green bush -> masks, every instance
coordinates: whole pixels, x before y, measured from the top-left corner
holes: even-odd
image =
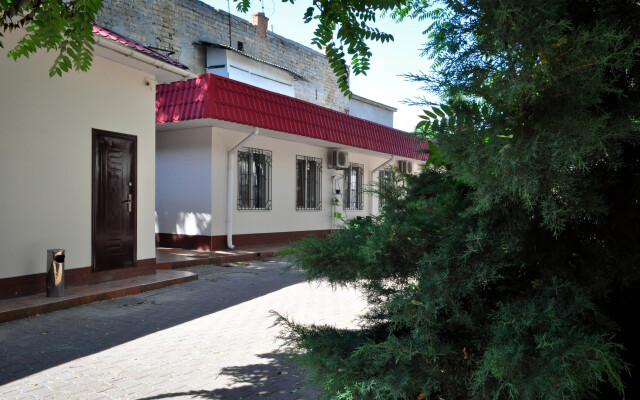
[[[436,141],[430,147],[430,159],[435,165],[391,190],[379,188],[386,203],[380,215],[365,223],[351,222],[325,240],[309,239],[290,247],[291,262],[302,267],[309,279],[326,279],[333,284],[359,286],[371,306],[358,330],[345,330],[316,326],[301,326],[280,316],[284,337],[296,348],[302,363],[311,367],[311,379],[323,387],[325,399],[527,399],[637,398],[640,394],[632,376],[638,363],[640,330],[635,322],[640,278],[640,154],[638,138],[640,115],[640,48],[640,4],[630,0],[446,0],[439,2],[410,2],[396,10],[396,18],[426,17],[431,20],[425,52],[434,61],[434,71],[412,76],[445,100],[441,105],[428,104],[417,132]]]

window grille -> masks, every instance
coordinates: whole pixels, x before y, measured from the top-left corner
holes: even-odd
[[[250,148],[241,149],[237,154],[238,158],[238,198],[237,202],[238,210],[271,210],[271,178],[272,156],[270,151]]]
[[[321,210],[322,206],[321,196],[322,172],[322,159],[303,156],[296,156],[296,210]]]
[[[364,166],[361,164],[350,163],[349,168],[345,170],[344,189],[344,193],[343,204],[347,210],[363,210],[363,176]]]
[[[393,171],[390,168],[379,170],[378,177],[378,185],[379,183],[378,192],[384,194],[389,193],[389,190],[393,184]],[[379,210],[383,207],[385,203],[385,198],[379,194],[378,196],[379,202]]]

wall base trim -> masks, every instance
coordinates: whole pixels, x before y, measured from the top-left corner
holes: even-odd
[[[212,236],[194,235],[187,235],[167,233],[156,233],[155,235],[157,247],[164,247],[177,248],[201,250],[212,250]]]
[[[213,236],[193,235],[187,235],[168,233],[156,233],[156,246],[161,247],[180,248],[202,250],[215,250],[226,249],[226,236],[222,235]],[[299,240],[307,236],[326,237],[332,230],[320,230],[298,231],[243,234],[233,235],[233,244],[240,247],[273,244],[287,243]]]
[[[129,267],[93,272],[92,267],[88,267],[69,269],[65,269],[65,287],[69,287],[76,286],[101,283],[155,273],[156,269],[156,258],[150,258],[148,259],[137,260],[137,265],[133,267]],[[0,279],[0,300],[32,295],[46,292],[46,273],[41,273]]]

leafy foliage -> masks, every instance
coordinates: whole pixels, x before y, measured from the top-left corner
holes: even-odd
[[[640,256],[640,152],[637,127],[640,115],[639,76],[640,5],[633,1],[580,0],[446,0],[438,2],[405,3],[393,11],[397,18],[429,18],[425,54],[434,59],[435,71],[411,76],[441,96],[443,104],[427,104],[417,132],[438,142],[429,149],[433,166],[387,195],[382,214],[366,223],[352,222],[325,240],[309,239],[293,245],[288,253],[292,262],[302,266],[309,279],[328,279],[332,284],[355,285],[363,290],[371,306],[359,330],[339,330],[323,326],[302,326],[279,316],[286,340],[299,349],[301,361],[312,368],[314,380],[323,386],[326,399],[568,399],[633,397],[639,393],[630,376],[640,353],[637,338],[640,332],[628,310],[637,310]]]
[[[528,280],[525,266],[519,265],[517,246],[510,238],[512,233],[494,229],[501,223],[473,212],[474,189],[452,180],[451,174],[427,170],[417,177],[409,177],[408,187],[388,194],[383,215],[368,222],[352,221],[325,240],[309,238],[292,245],[287,254],[305,270],[309,279],[328,278],[333,285],[358,285],[366,295],[371,307],[360,330],[339,330],[324,326],[301,326],[280,316],[278,321],[285,330],[284,338],[301,350],[300,361],[313,369],[312,379],[323,387],[325,398],[364,399],[459,398],[501,398],[524,399],[553,398],[581,398],[602,381],[610,381],[619,389],[626,366],[619,356],[620,344],[613,341],[605,318],[601,316],[585,291],[574,282],[560,282],[558,278]],[[503,216],[502,223],[514,216]]]
[[[580,16],[587,21],[571,21],[579,17],[561,8],[563,2],[543,1],[523,4],[504,4],[494,11],[497,15],[479,17],[481,11],[470,7],[435,22],[428,31],[435,39],[424,49],[439,67],[436,73],[413,77],[426,83],[430,89],[450,100],[449,104],[426,110],[424,123],[440,133],[438,138],[446,138],[447,159],[469,173],[462,178],[469,183],[480,182],[497,175],[506,177],[494,182],[500,187],[480,187],[481,205],[487,208],[506,197],[523,202],[528,211],[538,207],[545,209],[543,224],[558,233],[570,220],[603,216],[607,208],[584,189],[590,168],[599,159],[615,166],[621,143],[637,133],[638,126],[632,119],[628,109],[620,110],[615,106],[630,103],[624,97],[624,85],[629,88],[633,78],[629,73],[637,53],[637,45],[630,40],[629,27],[611,28],[617,25],[613,16],[598,17],[598,7],[591,15],[583,10]],[[474,147],[468,145],[468,135],[476,135]],[[516,150],[530,147],[528,154]],[[467,20],[476,21],[470,30]],[[483,175],[476,174],[481,163]]]
[[[351,57],[350,67],[356,75],[364,74],[368,71],[372,54],[366,40],[378,41],[382,43],[393,41],[393,35],[381,31],[372,25],[376,21],[377,13],[391,10],[402,2],[398,0],[371,0],[365,1],[343,0],[319,0],[313,2],[313,6],[306,9],[303,19],[307,23],[314,21],[318,23],[311,43],[324,50],[329,63],[337,78],[338,84],[341,91],[350,97],[352,93],[350,92],[348,80],[350,71],[349,66],[345,60],[346,54]],[[237,0],[237,10],[245,12],[249,10],[250,0]],[[294,3],[294,0],[283,0],[281,1]]]
[[[57,51],[58,55],[49,71],[50,76],[59,75],[72,69],[80,71],[88,71],[93,58],[92,53],[95,41],[92,32],[92,23],[102,4],[102,0],[54,0],[50,1],[38,0],[33,1],[21,0],[0,0],[0,38],[4,37],[2,33],[24,27],[26,34],[8,54],[15,60],[21,57],[28,57],[40,48]]]
[[[50,70],[50,76],[59,75],[72,69],[85,72],[91,65],[94,40],[91,24],[102,4],[102,0],[0,0],[0,40],[3,32],[24,28],[27,33],[20,41],[17,46],[8,53],[11,58],[27,57],[38,49],[55,50],[59,53]],[[337,78],[338,86],[345,95],[351,96],[348,79],[351,69],[356,75],[364,74],[368,71],[372,54],[367,40],[386,42],[393,41],[393,35],[381,31],[374,26],[377,17],[380,12],[390,11],[403,2],[399,0],[370,0],[365,2],[350,0],[322,0],[313,2],[313,6],[308,8],[303,17],[305,22],[317,21],[317,26],[312,44],[325,51],[329,63]],[[247,12],[250,6],[250,0],[237,0],[237,10]],[[351,58],[350,65],[346,62],[347,56]],[[283,0],[283,2],[294,2],[294,0]]]

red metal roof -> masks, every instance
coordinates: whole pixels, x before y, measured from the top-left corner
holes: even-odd
[[[329,141],[335,143],[409,158],[425,160],[427,155],[419,150],[426,148],[426,143],[419,144],[417,139],[402,131],[358,118],[294,98],[286,96],[212,74],[205,74],[190,80],[158,85],[156,95],[156,124],[211,118]]]
[[[187,66],[169,57],[149,48],[134,40],[121,35],[109,29],[94,23],[93,24],[93,33],[115,41],[126,46],[134,49],[142,53],[170,64],[183,69],[188,69]]]

